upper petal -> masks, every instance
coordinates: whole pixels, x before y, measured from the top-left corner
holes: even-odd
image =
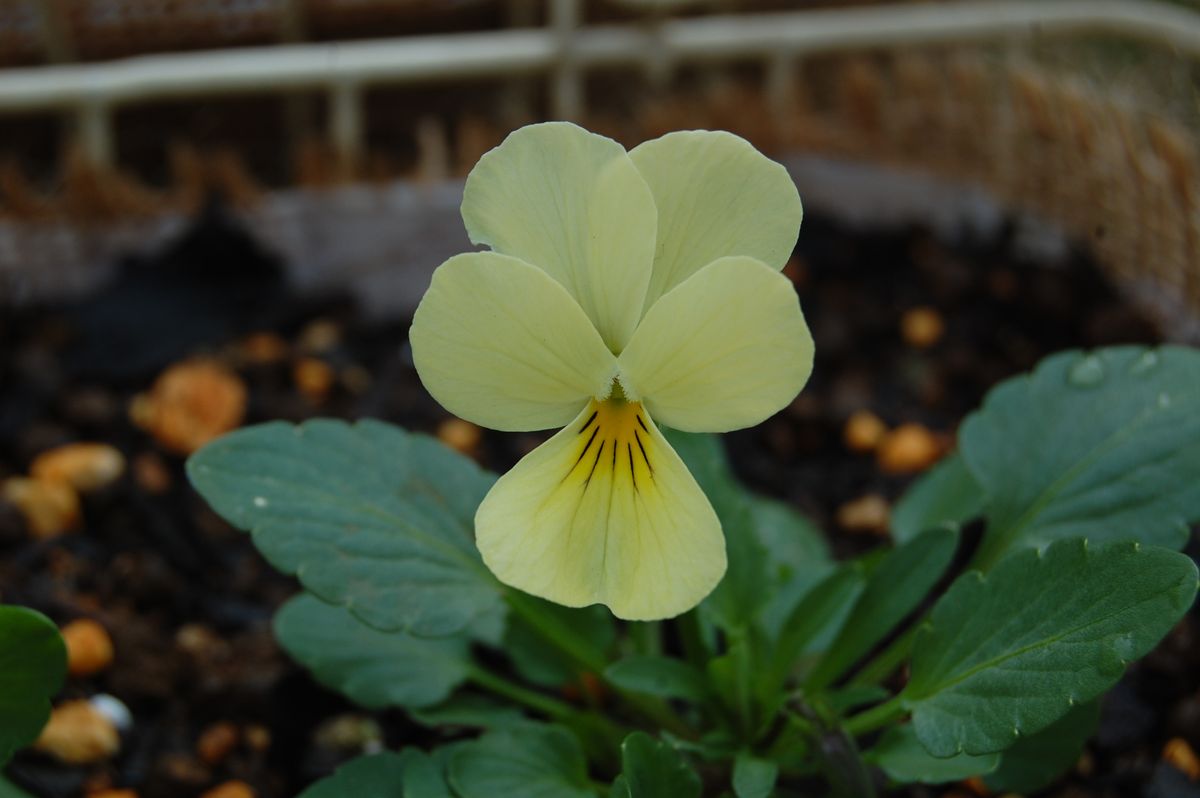
[[[520,260],[490,252],[457,255],[439,266],[414,316],[410,337],[415,364],[422,382],[437,401],[454,414],[486,427],[510,431],[542,429],[560,426],[570,421],[589,398],[608,395],[616,361],[583,311],[564,288],[540,270]]]
[[[476,540],[485,563],[502,582],[558,603],[574,607],[606,603],[616,616],[637,621],[672,617],[693,608],[717,585],[726,568],[726,555],[720,524],[708,500],[673,449],[638,403],[592,402],[572,423],[530,454],[497,481],[480,506],[476,516]]]
[[[554,122],[526,126],[510,134],[499,146],[484,155],[468,176],[461,210],[471,240],[540,267],[569,290],[594,323],[612,352],[620,351],[639,321],[654,255],[656,213],[651,192],[621,144],[568,123]]]
[[[740,255],[754,257],[776,270],[783,268],[795,245],[803,213],[799,194],[785,167],[763,156],[744,139],[724,131],[684,131],[671,133],[637,146],[629,155],[651,189],[658,212],[657,245],[652,275],[643,306],[649,309],[659,297],[714,260],[725,256]]]
[[[712,262],[661,298],[649,311],[619,359],[620,381],[628,397],[642,401],[651,414],[669,426],[688,432],[720,432],[755,425],[787,405],[805,384],[812,370],[814,345],[790,280],[752,257],[729,257]]]

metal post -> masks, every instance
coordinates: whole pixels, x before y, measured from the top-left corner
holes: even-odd
[[[557,118],[565,120],[579,120],[583,110],[583,91],[581,70],[574,57],[572,45],[580,20],[580,0],[550,0],[549,10],[551,26],[555,34],[557,45],[557,59],[553,69],[552,98],[553,113]]]
[[[284,119],[284,129],[290,156],[296,157],[310,137],[312,121],[315,117],[315,96],[300,92],[289,92],[284,95],[282,112]],[[304,0],[283,0],[280,7],[279,28],[279,38],[281,42],[290,44],[304,41],[308,34]]]
[[[526,75],[506,80],[500,95],[500,115],[505,124],[514,128],[526,123],[533,118],[533,96],[531,91],[532,85]],[[505,7],[505,28],[510,29],[526,29],[536,27],[536,0],[507,0]]]
[[[779,53],[770,57],[767,63],[766,86],[766,96],[775,128],[784,141],[791,141],[795,131],[796,94],[797,90],[796,73],[798,67],[796,58],[789,53]]]
[[[360,165],[363,148],[364,129],[360,86],[353,82],[341,82],[334,85],[330,95],[329,124],[329,137],[340,166],[351,173]]]
[[[114,144],[112,129],[111,109],[106,105],[97,101],[88,101],[78,108],[76,114],[78,136],[80,145],[90,164],[99,167],[111,166],[115,160]]]
[[[668,86],[674,65],[673,60],[663,33],[668,17],[666,10],[657,7],[652,10],[645,23],[648,39],[645,51],[646,76],[652,88],[657,91],[664,91]]]

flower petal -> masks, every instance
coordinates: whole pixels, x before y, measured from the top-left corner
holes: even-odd
[[[659,297],[714,260],[731,255],[753,256],[776,270],[782,269],[794,249],[803,213],[799,194],[785,167],[764,156],[742,138],[724,131],[681,131],[643,143],[629,154],[650,187],[658,212],[657,244],[652,278],[642,307],[649,309]]]
[[[654,255],[656,212],[650,191],[621,144],[563,121],[526,126],[510,134],[501,145],[484,155],[471,172],[465,186],[462,214],[471,240],[539,266],[568,289],[595,324],[608,347],[617,353],[629,339],[640,317]]]
[[[814,345],[790,280],[762,263],[749,257],[729,257],[716,260],[662,297],[649,311],[618,360],[621,384],[628,398],[643,402],[648,411],[670,427],[691,432],[724,432],[757,424],[789,403],[805,384],[812,370]]]
[[[616,360],[584,313],[564,288],[542,271],[518,259],[488,252],[455,255],[436,270],[429,288],[416,311],[410,333],[414,362],[423,384],[440,404],[452,413],[483,426],[508,431],[547,429],[569,422],[589,398],[609,395]]]
[[[603,602],[620,618],[646,620],[673,617],[695,606],[717,585],[726,568],[726,554],[720,523],[702,490],[639,404],[612,400],[591,403],[574,421],[503,475],[484,499],[476,515],[476,540],[485,563],[503,583],[573,608]]]

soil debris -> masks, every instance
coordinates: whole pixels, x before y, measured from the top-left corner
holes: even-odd
[[[71,700],[63,703],[53,709],[49,721],[34,745],[36,749],[47,753],[65,763],[79,765],[101,762],[111,758],[120,750],[121,740],[117,727],[108,716],[87,700]]]
[[[30,475],[36,479],[48,482],[63,482],[81,493],[90,493],[106,488],[122,476],[126,466],[124,455],[113,446],[101,443],[73,443],[51,449],[39,455],[30,466]]]
[[[87,677],[103,671],[112,664],[114,656],[114,648],[112,640],[104,626],[91,619],[84,618],[70,622],[60,630],[68,655],[68,670],[71,675],[77,677]]]

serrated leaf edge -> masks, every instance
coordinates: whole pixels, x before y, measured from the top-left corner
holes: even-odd
[[[974,667],[955,680],[941,686],[935,695],[960,683],[979,672],[1020,655],[1028,651],[1051,643],[1067,635],[1072,634],[1107,619],[1107,616],[1091,623],[1086,626],[1074,628],[1047,641],[1041,641],[1036,645],[1030,645],[1004,656],[993,659]],[[1141,553],[1143,547],[1139,541],[1117,541],[1106,545],[1115,549],[1123,544],[1129,545],[1134,553]],[[963,745],[963,741],[959,738],[954,752],[950,756],[965,754],[972,756],[986,755],[992,751],[967,752]],[[901,696],[905,708],[914,712],[923,699],[909,700],[906,695],[907,687]],[[979,571],[970,571],[959,578],[975,577],[982,587],[988,583],[987,575]],[[1102,692],[1082,698],[1069,694],[1066,699],[1068,709],[1080,701],[1090,701]],[[931,633],[935,627],[931,616],[921,625],[921,633],[917,639]],[[1084,553],[1086,559],[1094,556],[1086,538],[1076,539]],[[1037,562],[1043,561],[1045,552],[1052,544],[1031,550]],[[1014,741],[1020,738],[1022,731],[1014,721],[1012,732]],[[1116,658],[1124,669],[1131,661],[1117,654]],[[1200,585],[1200,579],[1193,579],[1193,598]],[[1117,635],[1109,639],[1114,640],[1128,635]],[[1031,733],[1035,734],[1042,729],[1036,729]],[[1163,551],[1172,551],[1162,547]],[[1171,552],[1183,557],[1178,552]]]

